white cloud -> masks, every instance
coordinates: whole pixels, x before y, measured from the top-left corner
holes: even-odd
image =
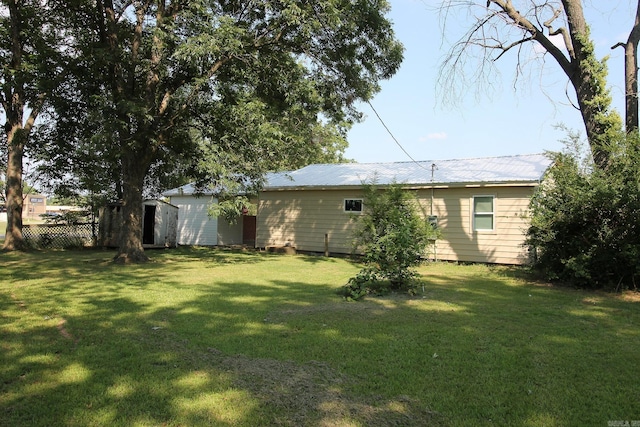
[[[446,132],[434,132],[436,133],[431,133],[421,139],[422,142],[426,142],[428,140],[443,140],[448,138],[448,136]]]

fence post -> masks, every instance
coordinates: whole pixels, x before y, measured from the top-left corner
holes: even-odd
[[[327,233],[325,233],[324,239],[324,243],[325,251],[324,253],[325,257],[329,257],[329,234]]]

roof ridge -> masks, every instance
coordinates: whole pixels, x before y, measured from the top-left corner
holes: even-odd
[[[332,163],[315,163],[304,166],[303,167],[289,172],[294,172],[310,166],[339,166],[360,165],[364,166],[369,165],[385,165],[404,164],[427,163],[446,162],[459,161],[480,160],[527,157],[538,156],[544,156],[544,153],[532,153],[528,154],[505,155],[495,156],[471,157],[463,157],[447,159],[432,159],[411,161],[411,160],[380,162],[354,162]]]
[[[435,161],[431,160],[419,162],[400,162],[317,164],[304,167],[288,174],[287,180],[281,175],[272,177],[267,183],[266,187],[315,187],[361,185],[363,181],[376,175],[380,184],[384,185],[392,180],[409,184],[421,184],[445,183],[449,184],[478,182],[489,183],[528,182],[539,182],[551,162],[548,156],[541,153],[445,160]],[[436,168],[427,167],[431,162],[435,163]]]

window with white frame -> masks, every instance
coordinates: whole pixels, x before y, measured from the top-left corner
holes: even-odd
[[[344,199],[344,212],[353,213],[362,213],[363,207],[363,199]]]
[[[495,197],[491,195],[485,195],[481,196],[473,196],[473,231],[491,231],[495,230]]]

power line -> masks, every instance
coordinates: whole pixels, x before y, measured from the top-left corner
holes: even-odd
[[[368,104],[373,111],[380,122],[391,137],[395,143],[405,154],[410,160],[421,168],[426,169],[424,170],[430,171],[420,163],[413,158],[402,145],[394,135],[379,114],[370,101],[367,101]]]

